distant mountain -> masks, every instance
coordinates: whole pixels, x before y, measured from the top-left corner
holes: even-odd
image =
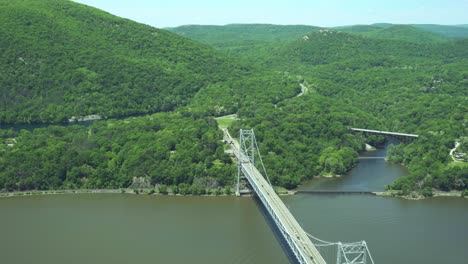
[[[272,56],[273,64],[278,65],[292,64],[312,66],[359,58],[363,60],[354,66],[357,67],[366,66],[363,61],[370,60],[376,66],[385,64],[389,62],[388,58],[393,57],[399,57],[409,61],[414,58],[433,56],[443,53],[444,48],[428,45],[423,45],[409,41],[401,41],[401,38],[390,39],[381,37],[367,37],[367,35],[346,32],[335,30],[319,30],[321,31],[309,33],[306,38],[297,40],[278,48]],[[382,32],[380,30],[371,32]]]
[[[457,39],[468,38],[468,25],[453,26],[439,25],[419,24],[415,24],[414,27],[430,32],[446,37],[450,39]]]
[[[393,26],[395,24],[387,23],[375,23],[370,25],[373,26],[381,28],[385,28]]]
[[[332,29],[334,29],[346,32],[355,33],[365,33],[374,31],[382,29],[382,27],[380,27],[372,25],[353,25],[355,26],[350,26],[336,27]]]
[[[233,25],[217,26],[189,25],[173,28],[168,28],[168,30],[185,37],[193,39],[210,45],[220,50],[237,54],[239,52],[249,52],[254,49],[263,48],[268,45],[268,49],[272,49],[280,42],[290,42],[305,36],[306,34],[317,31],[325,28],[301,25],[293,25],[285,26],[281,25],[259,24],[231,24]],[[372,38],[396,40],[417,43],[437,43],[464,38],[468,38],[468,29],[461,26],[425,25],[399,25],[387,23],[377,23],[370,25],[356,25],[336,27],[332,29],[350,33],[359,34]]]
[[[166,29],[183,36],[206,43],[216,45],[220,43],[252,43],[278,41],[285,41],[298,38],[310,32],[320,29],[319,27],[300,25],[282,25],[260,24],[229,24],[231,25],[219,26],[190,25]]]
[[[455,43],[448,37],[409,25],[396,25],[385,23],[377,23],[379,24],[346,26],[329,29],[307,26],[287,26],[248,24],[241,24],[221,26],[185,26],[169,29],[174,32],[210,45],[223,52],[233,55],[237,58],[245,59],[251,63],[259,63],[268,67],[278,68],[299,61],[307,61],[313,65],[327,63],[349,58],[350,54],[356,55],[361,54],[367,58],[374,55],[383,56],[393,56],[397,55],[405,60],[409,58],[451,56],[458,54],[465,56],[465,50],[460,42]],[[447,44],[448,45],[435,47],[427,44],[437,44]],[[446,30],[452,28],[447,26]]]
[[[447,40],[447,39],[454,40],[465,38],[468,38],[468,25],[458,25],[454,26],[444,25],[420,24],[400,25],[385,23],[378,23],[370,25],[360,25],[337,27],[335,29],[347,32],[360,33],[374,32],[368,35],[376,37],[396,39],[400,38],[407,41],[416,41],[420,42],[429,41],[433,41],[437,42]],[[432,35],[428,34],[423,34],[414,30],[415,28],[428,33],[432,33]]]
[[[394,26],[385,27],[364,33],[365,36],[383,39],[389,39],[420,43],[426,43],[441,42],[448,41],[449,39],[439,34],[436,34],[426,30],[422,30],[410,25],[392,25]]]
[[[227,62],[210,47],[169,32],[113,16],[105,12],[87,6],[64,0],[23,0],[21,1],[2,1],[0,11],[0,87],[0,123],[62,122],[73,116],[81,116],[95,114],[111,117],[173,110],[177,107],[187,104],[203,86],[223,79],[237,67]]]

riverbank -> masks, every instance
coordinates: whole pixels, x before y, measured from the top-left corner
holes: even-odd
[[[467,196],[463,197],[462,195],[462,191],[451,191],[447,192],[443,191],[433,191],[432,196],[423,196],[422,194],[415,192],[410,193],[412,194],[406,195],[401,195],[401,192],[397,190],[387,190],[389,191],[379,192],[374,192],[374,194],[378,196],[389,197],[397,197],[406,199],[411,200],[419,200],[434,197],[453,197],[468,198]]]
[[[235,192],[230,188],[224,189],[216,189],[210,190],[203,194],[187,194],[175,193],[170,190],[166,191],[168,192],[161,193],[154,189],[96,189],[56,190],[47,190],[39,191],[35,190],[31,191],[7,192],[0,192],[0,198],[18,197],[25,196],[48,195],[71,194],[125,194],[148,195],[154,195],[177,196],[234,196]],[[287,190],[281,187],[274,187],[274,188],[278,195],[282,196],[289,195],[293,195],[297,192]],[[250,194],[244,194],[241,196],[250,196],[253,194],[249,193]]]
[[[58,190],[36,191],[11,192],[0,193],[0,198],[18,197],[25,196],[49,195],[72,194],[125,194],[142,195],[181,196],[229,196],[234,195],[234,193],[226,194],[225,192],[221,193],[199,194],[181,194],[179,193],[175,194],[171,192],[165,193],[159,193],[152,189],[140,189],[136,190],[126,189],[90,189],[82,190]]]
[[[133,193],[133,191],[130,191],[118,189],[79,189],[75,190],[50,190],[38,191],[36,190],[32,191],[10,192],[0,192],[0,198],[16,197],[21,196],[45,195],[70,194],[105,194],[128,193]]]

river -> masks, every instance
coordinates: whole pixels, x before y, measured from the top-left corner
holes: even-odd
[[[0,263],[110,263],[243,263],[248,264],[271,263],[290,263],[254,198],[248,197],[186,197],[110,194],[59,195],[18,197],[0,199]],[[454,198],[435,198],[417,201],[367,195],[299,194],[282,198],[306,231],[323,239],[347,241],[366,240],[376,263],[382,264],[399,263],[465,263],[468,258],[468,199]],[[383,160],[366,159],[360,161],[356,168],[341,178],[316,180],[303,184],[300,189],[381,190],[396,178],[408,173],[403,166],[388,163]],[[363,154],[369,156],[385,155],[385,150]]]

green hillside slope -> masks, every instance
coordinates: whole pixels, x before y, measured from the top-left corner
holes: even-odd
[[[420,45],[415,43],[397,40],[391,40],[367,37],[350,33],[326,29],[307,34],[307,39],[298,39],[282,46],[274,51],[273,56],[269,56],[270,60],[278,60],[274,63],[281,67],[285,65],[302,66],[306,65],[310,66],[354,59],[360,59],[377,60],[377,58],[395,56],[405,60],[424,58],[429,55],[442,58],[447,55],[444,49],[433,45]],[[356,63],[353,67],[359,67],[364,66],[360,63]]]
[[[336,27],[332,29],[334,29],[345,32],[354,33],[364,33],[379,30],[383,28],[381,27],[380,27],[372,25],[352,25],[354,26],[350,26]]]
[[[355,31],[355,30],[350,32],[358,32],[364,35],[372,38],[385,39],[405,41],[419,43],[431,43],[444,42],[450,39],[442,35],[421,29],[408,25],[395,25],[388,27],[378,28],[372,27],[375,29],[363,32]],[[353,29],[353,27],[350,28]]]
[[[343,141],[337,140],[334,145],[321,146],[312,153],[313,146],[320,146],[319,142],[309,142],[306,148],[303,143],[308,139],[301,139],[301,135],[319,136],[328,144],[337,139],[333,136],[327,138],[327,131],[324,127],[334,124],[334,131],[343,131],[348,126],[362,126],[370,128],[420,134],[420,139],[407,144],[401,144],[390,151],[390,159],[407,165],[410,170],[410,175],[399,180],[389,188],[400,190],[404,195],[416,191],[429,196],[432,188],[446,190],[456,189],[462,190],[468,186],[467,168],[452,167],[448,153],[457,139],[466,137],[468,82],[468,46],[465,40],[451,41],[442,36],[409,26],[397,26],[389,24],[378,24],[367,27],[347,28],[336,30],[320,29],[301,37],[282,42],[272,41],[236,51],[237,56],[274,69],[302,76],[313,93],[300,99],[279,104],[277,108],[259,110],[254,108],[241,109],[240,113],[247,117],[242,123],[262,131],[267,127],[269,132],[262,147],[269,153],[264,159],[269,168],[275,168],[271,175],[284,185],[292,186],[308,173],[322,174],[342,172],[350,154],[339,156],[349,146],[359,145],[357,138]],[[292,178],[282,178],[280,172],[286,163]],[[291,157],[309,157],[310,165],[300,165],[305,161],[294,161]],[[307,123],[320,124],[324,119],[329,121],[321,124],[321,132],[316,131]],[[315,105],[320,105],[325,112],[314,110]],[[355,113],[349,116],[343,113],[343,109]],[[342,140],[348,137],[345,133],[338,137]],[[380,141],[369,136],[366,141]],[[315,119],[310,110],[322,118]],[[328,146],[332,147],[330,155],[327,151]],[[326,115],[328,110],[332,113],[332,117]],[[268,140],[275,136],[275,143]],[[326,102],[333,102],[331,108]],[[340,150],[332,148],[340,145]]]
[[[201,194],[208,189],[230,186],[234,175],[232,160],[223,152],[222,135],[211,115],[233,114],[240,109],[260,104],[273,104],[297,95],[300,89],[297,78],[266,69],[256,68],[228,59],[210,47],[169,32],[116,17],[99,10],[64,0],[0,1],[0,92],[0,191],[90,188],[128,188],[135,177],[153,184],[171,185],[174,192]],[[128,115],[143,115],[119,120],[96,121],[91,126],[45,126],[27,131],[10,124],[63,122],[74,116],[83,116],[97,114],[109,117],[124,117]],[[167,113],[146,114],[163,111]]]
[[[183,36],[216,46],[222,46],[227,44],[258,43],[263,43],[275,41],[286,41],[300,37],[305,34],[319,29],[318,27],[302,25],[281,25],[259,24],[229,24],[231,25],[219,26],[212,26],[192,25],[182,26],[174,28],[167,28],[168,30]]]
[[[468,94],[468,52],[466,40],[452,42],[420,44],[406,41],[378,39],[328,31],[323,31],[309,35],[308,40],[298,40],[281,48],[268,63],[278,68],[287,67],[288,71],[302,74],[313,86],[317,93],[339,101],[345,100],[351,105],[365,111],[382,122],[382,130],[410,132],[422,135],[419,139],[408,144],[402,144],[390,150],[390,160],[407,165],[410,170],[410,175],[399,180],[388,188],[400,190],[402,194],[408,194],[415,190],[429,196],[433,188],[447,190],[455,189],[462,190],[468,186],[468,169],[453,168],[450,164],[452,160],[448,154],[455,141],[467,135],[466,123],[468,119],[468,105],[466,101]]]
[[[420,139],[390,149],[390,159],[408,166],[411,174],[389,187],[407,193],[414,190],[426,193],[429,188],[466,190],[468,179],[466,168],[453,169],[448,153],[455,141],[466,136],[468,84],[468,40],[440,41],[423,31],[406,26],[380,25],[354,30],[383,36],[368,36],[304,26],[244,25],[231,25],[224,27],[187,27],[192,38],[211,44],[218,50],[185,37],[116,17],[96,9],[63,0],[21,0],[0,2],[0,90],[0,123],[62,122],[73,116],[96,114],[112,117],[143,115],[139,117],[94,122],[91,126],[50,126],[28,132],[15,129],[0,129],[0,190],[60,189],[67,188],[127,188],[134,177],[147,179],[151,184],[164,184],[187,193],[199,194],[208,188],[232,185],[234,165],[223,149],[221,133],[212,117],[236,113],[241,120],[233,122],[231,130],[254,127],[273,184],[294,188],[303,180],[319,175],[343,175],[355,165],[358,153],[365,143],[378,144],[383,142],[383,137],[353,134],[348,127],[359,127],[421,134]]]
[[[196,40],[209,45],[225,53],[230,55],[238,60],[242,57],[249,64],[255,63],[255,58],[259,52],[266,53],[276,48],[284,43],[300,38],[311,32],[321,29],[313,26],[295,25],[280,25],[258,24],[233,24],[222,26],[212,26],[190,25],[167,29],[182,36]]]
[[[459,39],[468,38],[468,26],[465,25],[455,26],[437,25],[425,24],[415,24],[414,27],[420,29],[437,34],[446,37],[450,39]]]
[[[187,104],[194,94],[208,83],[224,80],[227,72],[236,72],[236,67],[228,63],[208,47],[166,31],[154,28],[110,15],[102,11],[68,1],[54,0],[33,1],[29,0],[2,1],[0,11],[0,50],[0,85],[2,92],[0,99],[0,122],[13,123],[46,122],[61,122],[73,116],[96,114],[110,117],[172,110],[179,106]]]
[[[333,28],[341,31],[353,33],[362,33],[367,36],[383,38],[397,39],[421,43],[426,42],[438,42],[450,40],[454,40],[468,38],[468,29],[462,25],[453,26],[447,25],[423,24],[399,25],[380,23],[382,24],[346,26]]]

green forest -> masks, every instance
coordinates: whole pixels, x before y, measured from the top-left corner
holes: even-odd
[[[468,166],[466,162],[453,160],[449,153],[458,141],[458,152],[467,152],[468,86],[468,28],[432,25],[402,25],[380,24],[331,28],[268,25],[186,26],[177,28],[159,29],[114,16],[99,10],[66,0],[20,0],[0,2],[0,70],[0,166],[0,190],[15,191],[21,190],[127,188],[135,177],[149,178],[152,185],[160,184],[177,189],[230,187],[236,174],[235,162],[224,151],[221,132],[214,117],[236,113],[240,120],[230,124],[229,130],[254,128],[263,158],[273,184],[292,189],[305,180],[320,175],[342,175],[354,166],[365,143],[381,145],[385,137],[351,133],[350,126],[418,134],[420,138],[390,147],[388,160],[406,165],[411,173],[386,187],[406,195],[414,191],[429,196],[433,190],[468,190]],[[70,118],[97,114],[105,119],[87,124],[68,124]],[[302,84],[309,90],[300,96]]]
[[[161,113],[148,116],[128,118],[124,120],[112,119],[94,123],[88,126],[79,125],[67,126],[51,126],[30,130],[2,130],[2,138],[15,138],[16,142],[13,147],[1,147],[2,157],[0,161],[0,188],[5,188],[10,191],[17,190],[80,189],[126,188],[130,186],[134,177],[150,178],[152,185],[157,183],[172,186],[185,184],[215,188],[231,183],[235,168],[230,157],[224,153],[224,146],[219,139],[222,133],[213,119],[195,119],[174,113]]]
[[[386,188],[400,191],[403,196],[415,191],[430,196],[433,190],[465,190],[468,185],[468,167],[465,162],[453,162],[449,154],[456,141],[463,142],[458,149],[466,148],[468,105],[468,39],[466,28],[431,25],[405,25],[375,24],[377,25],[343,27],[332,29],[314,29],[288,41],[284,39],[268,39],[259,34],[255,37],[248,37],[251,43],[239,49],[219,45],[223,40],[230,44],[241,39],[228,39],[222,28],[207,27],[203,33],[193,38],[209,44],[226,53],[241,58],[250,63],[298,75],[308,86],[312,94],[298,100],[305,101],[303,107],[296,101],[290,105],[286,114],[279,115],[280,108],[256,116],[255,121],[243,118],[242,125],[249,124],[258,130],[264,130],[263,123],[270,112],[275,116],[275,122],[271,123],[278,131],[269,137],[277,141],[285,140],[283,144],[291,148],[298,145],[291,143],[305,135],[313,136],[320,142],[330,142],[332,147],[340,148],[345,136],[356,137],[345,132],[350,126],[419,134],[419,139],[392,147],[389,153],[389,161],[405,164],[411,170],[409,175],[398,180]],[[344,131],[342,135],[334,138],[320,139],[321,133],[311,130],[310,126],[300,127],[300,116],[308,116],[316,125],[317,119],[327,122],[326,113],[311,117],[310,107],[316,106],[318,101],[331,100],[333,109],[331,113],[338,118],[335,127],[331,130],[335,132]],[[322,151],[312,150],[321,144],[313,142],[314,146],[298,144],[299,148],[291,149],[289,153],[302,153],[295,158],[304,156],[300,147],[314,153],[322,153],[312,164],[319,165],[327,146],[318,147]],[[201,31],[200,26],[169,29],[180,34],[190,36]],[[265,160],[273,169],[277,165],[274,173],[280,172],[283,165],[289,163],[267,156]],[[288,170],[300,173],[305,160],[295,162],[297,167]],[[315,175],[320,175],[331,171],[316,165]],[[227,25],[228,32],[237,28],[240,32],[249,31],[240,29],[240,25]],[[271,153],[272,147],[263,141],[261,148]],[[320,127],[321,131],[329,130],[331,126],[323,122]],[[281,26],[263,25],[275,31],[281,30]],[[368,142],[385,140],[382,138],[366,138]],[[313,166],[305,168],[307,172],[314,171]],[[350,167],[344,166],[344,170],[332,170],[336,172],[346,171]],[[299,128],[291,135],[291,128]],[[294,177],[297,183],[302,177]],[[346,164],[343,159],[338,159],[342,164]],[[365,113],[361,118],[358,112]],[[269,126],[268,133],[273,130]]]

